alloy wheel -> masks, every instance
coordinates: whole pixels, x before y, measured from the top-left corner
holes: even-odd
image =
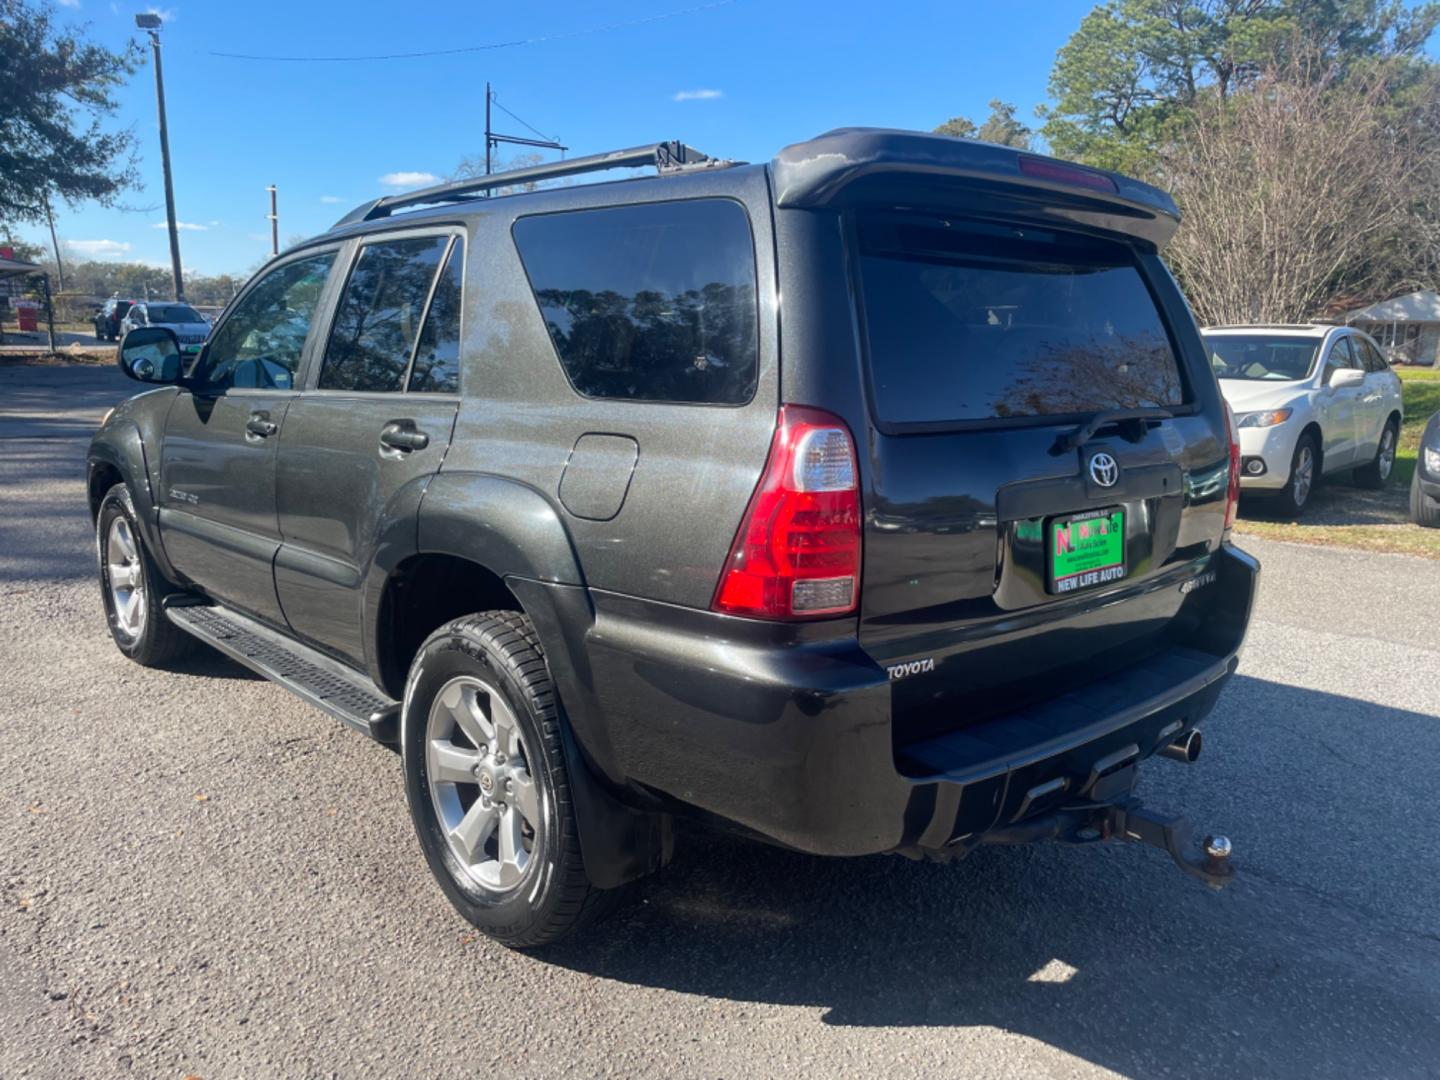
[[[129,638],[138,639],[144,631],[147,614],[144,581],[144,571],[138,543],[126,518],[117,515],[110,524],[105,551],[107,579],[112,607],[118,627]]]
[[[1308,444],[1301,447],[1295,465],[1292,480],[1292,492],[1293,500],[1297,507],[1302,506],[1307,502],[1313,485],[1315,464],[1313,451]]]
[[[1393,427],[1387,425],[1382,435],[1377,464],[1379,477],[1382,482],[1388,479],[1392,471],[1396,455],[1396,435]]]
[[[460,676],[446,683],[435,697],[426,725],[426,770],[432,803],[449,851],[475,883],[492,892],[508,892],[520,884],[537,860],[545,810],[526,746],[514,714],[504,697],[492,685],[472,676]]]

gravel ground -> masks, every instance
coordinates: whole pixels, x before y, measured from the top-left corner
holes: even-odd
[[[397,757],[213,654],[174,674],[143,670],[120,657],[103,628],[80,475],[85,441],[101,411],[130,387],[106,368],[0,368],[0,681],[0,1077],[455,1076],[498,1068],[508,1075],[810,1075],[1432,1077],[1440,1070],[1440,836],[1433,823],[1440,741],[1440,566],[1418,559],[1253,542],[1266,570],[1259,611],[1241,668],[1206,727],[1206,756],[1193,769],[1159,761],[1146,768],[1142,794],[1234,839],[1243,879],[1225,893],[1211,894],[1149,849],[993,848],[949,868],[885,858],[828,862],[687,831],[672,867],[643,886],[636,902],[579,942],[534,957],[509,953],[472,934],[431,882],[410,831]]]

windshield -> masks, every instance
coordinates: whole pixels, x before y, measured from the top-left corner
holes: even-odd
[[[1306,378],[1310,373],[1319,344],[1318,339],[1289,336],[1240,335],[1205,335],[1204,339],[1217,377],[1223,379],[1279,381],[1296,381]]]
[[[193,308],[183,304],[150,304],[147,309],[148,322],[152,324],[162,324],[197,323],[204,322],[202,318]]]
[[[870,365],[877,413],[883,421],[905,423],[965,422],[1174,405],[1184,402],[1181,374],[1160,314],[1130,249],[1122,245],[1043,229],[877,212],[860,215],[860,265]]]

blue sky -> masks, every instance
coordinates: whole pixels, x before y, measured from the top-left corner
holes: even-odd
[[[303,2],[181,3],[162,9],[165,77],[183,264],[198,273],[245,272],[270,252],[266,185],[279,185],[281,239],[323,231],[353,205],[425,174],[444,177],[465,155],[483,154],[484,82],[492,80],[499,101],[541,131],[558,136],[577,154],[677,137],[711,154],[750,160],[768,159],[779,147],[841,125],[872,125],[927,129],[958,113],[981,120],[992,97],[1013,100],[1025,116],[1042,100],[1054,55],[1094,0],[1027,0],[894,3],[733,0],[677,16],[590,33],[584,31],[693,7],[698,0],[502,5],[353,2],[342,6]],[[119,123],[135,127],[145,188],[121,199],[138,213],[89,205],[58,208],[57,225],[65,251],[74,256],[130,259],[168,265],[152,68],[147,64],[121,92]],[[353,55],[453,48],[568,34],[535,44],[439,57],[352,63],[243,62],[211,54]],[[69,0],[58,10],[62,19],[89,24],[90,37],[118,42],[137,35],[132,18],[145,4]],[[497,112],[497,130],[526,134],[511,118]],[[48,244],[48,233],[32,226],[23,238]]]

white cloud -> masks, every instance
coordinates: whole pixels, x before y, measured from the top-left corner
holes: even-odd
[[[423,171],[399,171],[385,174],[379,177],[379,183],[388,187],[401,188],[419,187],[439,183],[441,178],[429,172]]]
[[[673,95],[673,101],[680,102],[698,100],[714,100],[724,97],[723,91],[716,89],[696,89],[694,90],[684,90],[677,92]]]
[[[176,226],[178,231],[207,231],[208,226],[196,223],[190,223],[181,221],[177,221]],[[156,222],[152,224],[152,228],[159,229],[168,229],[167,222]]]
[[[327,204],[335,204],[341,201],[339,197],[332,195],[323,195],[319,197],[319,202]]]
[[[223,223],[219,220],[212,220],[207,223],[211,227],[220,227]]]
[[[65,246],[72,251],[95,258],[115,258],[128,253],[133,245],[127,242],[119,242],[107,239],[97,240],[65,240]]]
[[[60,6],[68,8],[80,8],[80,0],[58,0]]]
[[[146,13],[157,15],[165,24],[176,19],[178,13],[177,9],[171,8],[161,8],[157,6],[151,6],[145,9]]]

